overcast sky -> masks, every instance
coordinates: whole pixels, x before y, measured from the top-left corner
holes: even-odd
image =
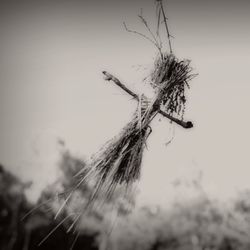
[[[120,78],[133,90],[141,93],[147,90],[142,80],[152,68],[157,51],[148,41],[125,31],[121,22],[125,21],[129,27],[142,32],[146,32],[136,16],[143,7],[145,19],[155,27],[155,6],[153,0],[137,1],[80,1],[24,1],[20,3],[13,1],[1,1],[0,16],[0,118],[0,162],[25,180],[33,179],[34,183],[32,197],[36,197],[38,193],[45,185],[53,181],[56,176],[60,148],[56,142],[59,137],[64,140],[67,148],[77,155],[88,157],[93,153],[107,140],[116,135],[129,120],[137,104],[118,88],[103,80],[101,71],[106,70]],[[191,59],[194,72],[199,74],[191,83],[191,88],[188,93],[188,103],[185,117],[194,122],[195,127],[188,131],[172,125],[164,119],[157,117],[153,123],[153,132],[148,141],[148,149],[145,153],[140,184],[140,200],[148,202],[163,202],[173,195],[172,182],[178,178],[191,178],[199,173],[200,169],[203,173],[203,183],[206,191],[220,198],[230,196],[237,189],[249,187],[250,162],[249,149],[249,133],[250,121],[249,114],[250,100],[249,96],[250,36],[250,1],[223,1],[168,0],[167,11],[171,33],[175,38],[173,42],[174,53],[180,58]],[[173,143],[165,145],[174,134]]]

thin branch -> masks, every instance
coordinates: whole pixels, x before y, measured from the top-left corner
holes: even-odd
[[[191,128],[193,127],[193,123],[190,121],[186,121],[188,122],[180,120],[174,117],[173,117],[165,112],[161,110],[159,110],[159,113],[165,117],[167,118],[186,129]]]
[[[156,12],[157,18],[157,29],[156,33],[159,40],[159,42],[162,49],[162,41],[160,33],[161,16],[161,10],[158,6],[156,9],[157,14]]]
[[[139,98],[137,94],[136,94],[125,86],[124,84],[120,82],[120,80],[109,73],[105,71],[101,72],[105,75],[105,80],[109,81],[113,81],[116,85],[123,89],[123,90],[129,94],[135,99],[138,101],[139,101]],[[180,120],[174,117],[173,117],[165,112],[161,110],[159,110],[159,113],[165,117],[169,119],[179,125],[186,129],[191,128],[193,127],[193,123],[190,121],[185,122],[185,121]]]
[[[157,43],[153,40],[147,36],[142,33],[138,32],[139,31],[129,29],[124,21],[123,24],[127,32],[133,33],[138,35],[146,39],[151,42],[154,46],[157,46],[155,47],[159,50],[160,54],[161,56],[162,54],[161,49],[158,45],[158,43]]]
[[[105,75],[105,80],[109,81],[113,81],[114,83],[120,87],[126,92],[132,96],[134,98],[138,100],[139,100],[139,99],[138,95],[137,95],[129,89],[123,84],[121,83],[119,79],[118,79],[112,75],[105,71],[101,72]]]
[[[163,17],[163,19],[165,26],[168,38],[168,40],[170,52],[170,53],[174,52],[172,51],[171,38],[172,36],[170,35],[169,28],[167,23],[167,19],[164,9],[163,5],[162,0],[161,0],[159,1],[158,1],[160,6]]]
[[[139,15],[138,16],[146,28],[149,32],[153,39],[157,47],[161,54],[162,54],[161,50],[161,48],[162,50],[161,45],[151,30],[146,20],[143,16],[142,10],[141,9],[141,14]]]

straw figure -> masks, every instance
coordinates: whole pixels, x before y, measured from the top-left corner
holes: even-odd
[[[67,220],[71,221],[67,233],[76,228],[76,223],[87,214],[95,211],[99,205],[106,204],[107,206],[115,204],[115,199],[122,194],[127,202],[133,197],[133,185],[140,177],[142,158],[147,139],[152,131],[150,125],[153,119],[159,114],[182,127],[188,129],[193,127],[193,123],[189,121],[184,121],[183,117],[186,103],[185,91],[194,75],[190,66],[190,60],[178,60],[173,52],[171,41],[172,36],[170,35],[166,16],[162,0],[156,0],[157,25],[155,33],[151,30],[146,20],[141,13],[138,17],[148,32],[149,36],[134,30],[129,29],[125,23],[124,24],[126,31],[140,36],[148,40],[155,46],[158,51],[154,65],[148,81],[154,91],[154,98],[149,98],[143,94],[138,95],[132,91],[111,74],[105,71],[103,73],[105,80],[113,82],[136,100],[138,104],[131,120],[122,130],[119,134],[105,144],[97,153],[93,155],[92,160],[88,166],[84,165],[81,170],[74,175],[72,181],[73,185],[69,189],[65,198],[65,192],[57,195],[58,198],[56,203],[57,211],[54,218],[59,220],[65,213],[67,216],[40,242],[39,246],[62,224]],[[75,202],[78,196],[76,191],[81,191],[86,195],[85,189],[90,191],[81,201],[79,205]],[[164,34],[167,42],[163,42]],[[74,242],[76,241],[79,235],[79,231]],[[101,210],[105,207],[101,205]],[[44,203],[50,203],[50,200]],[[26,215],[32,213],[33,210]]]
[[[129,29],[124,22],[124,26],[127,31],[142,36],[154,44],[158,50],[158,54],[150,78],[150,83],[155,92],[154,98],[150,99],[143,95],[139,96],[129,89],[116,78],[108,72],[104,71],[105,80],[113,82],[120,87],[130,95],[139,103],[131,121],[123,129],[120,133],[106,144],[98,153],[93,156],[93,160],[87,172],[80,172],[76,175],[79,179],[79,184],[85,181],[90,181],[94,182],[94,190],[89,202],[91,203],[98,196],[109,198],[113,193],[117,186],[130,187],[140,176],[142,158],[147,139],[151,132],[150,124],[156,115],[160,114],[181,126],[184,128],[189,128],[193,127],[192,121],[184,122],[183,117],[186,99],[185,96],[185,89],[189,86],[188,82],[194,76],[191,72],[190,64],[190,60],[178,60],[173,53],[167,21],[162,0],[156,1],[157,21],[157,29],[156,34],[153,33],[141,12],[139,17],[149,33],[150,37],[136,31]],[[162,28],[162,24],[166,33],[168,52],[164,51],[164,45],[160,35]]]

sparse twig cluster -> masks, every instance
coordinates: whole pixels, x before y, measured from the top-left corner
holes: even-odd
[[[161,58],[163,58],[164,54],[163,49],[163,44],[160,32],[160,28],[162,24],[163,24],[166,30],[167,38],[168,45],[170,54],[174,53],[173,52],[172,46],[171,39],[174,38],[170,33],[169,31],[169,27],[167,21],[166,13],[164,9],[163,2],[162,0],[156,0],[156,6],[157,24],[156,33],[155,35],[143,15],[142,9],[141,8],[141,12],[138,16],[143,25],[144,25],[150,36],[144,34],[135,30],[130,29],[125,22],[123,23],[126,30],[127,31],[138,35],[146,39],[152,43],[157,49],[159,53]]]

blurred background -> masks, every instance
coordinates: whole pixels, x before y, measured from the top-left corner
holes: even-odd
[[[54,221],[61,199],[40,207],[43,202],[72,186],[73,176],[76,170],[88,164],[90,157],[108,140],[118,133],[129,120],[137,104],[117,87],[104,81],[101,72],[106,70],[115,75],[138,94],[151,92],[143,80],[153,69],[157,51],[148,41],[125,31],[123,21],[132,29],[147,33],[137,16],[142,8],[145,17],[154,31],[156,24],[155,4],[153,0],[123,1],[119,0],[95,1],[8,1],[0,0],[0,118],[1,205],[0,218],[1,249],[38,249],[38,244],[63,220],[60,216]],[[248,70],[250,57],[249,2],[244,0],[237,1],[225,1],[169,0],[165,6],[173,39],[173,49],[177,57],[190,59],[193,71],[199,75],[191,81],[191,89],[187,92],[188,101],[184,118],[194,121],[194,128],[188,131],[180,128],[159,116],[152,124],[153,132],[148,141],[142,165],[142,176],[137,186],[137,191],[132,200],[125,200],[121,202],[118,198],[106,205],[104,210],[88,215],[89,221],[84,221],[77,241],[73,245],[76,233],[67,233],[67,221],[60,226],[39,248],[50,249],[86,249],[249,249],[249,171],[250,161],[248,153],[250,119],[248,115],[249,99]],[[80,201],[87,199],[89,186],[77,191]],[[82,208],[73,201],[68,205],[69,209]],[[35,207],[39,208],[22,220],[20,219]],[[115,209],[110,208],[114,202]]]

